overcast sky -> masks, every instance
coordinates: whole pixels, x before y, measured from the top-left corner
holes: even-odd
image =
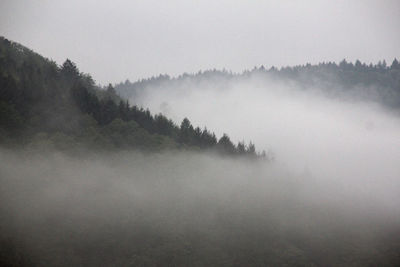
[[[339,61],[344,58],[353,61],[357,58],[368,63],[384,59],[391,63],[394,57],[400,58],[400,0],[312,0],[308,1],[282,0],[259,1],[255,0],[240,1],[230,0],[158,0],[129,1],[117,0],[92,0],[88,1],[76,0],[0,0],[0,35],[23,44],[39,53],[61,64],[68,57],[77,64],[81,71],[91,73],[96,81],[104,84],[110,82],[114,83],[127,79],[134,80],[164,73],[172,75],[214,68],[220,69],[225,68],[236,72],[262,65],[267,67],[292,65],[328,61]]]

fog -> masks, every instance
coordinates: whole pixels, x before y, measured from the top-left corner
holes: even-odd
[[[16,147],[11,141],[0,148],[0,265],[35,266],[400,266],[400,113],[379,103],[399,103],[395,101],[376,101],[378,88],[334,88],[341,80],[325,86],[322,81],[313,81],[314,88],[305,88],[294,82],[282,81],[255,70],[231,76],[225,72],[210,72],[205,75],[184,75],[158,83],[157,79],[142,82],[150,85],[129,99],[130,104],[149,108],[153,115],[160,112],[178,124],[186,117],[196,126],[205,127],[220,137],[226,132],[233,142],[253,142],[259,152],[266,150],[275,160],[223,156],[213,152],[192,148],[151,152],[84,149],[77,133],[36,133],[48,142],[15,136]],[[134,80],[166,73],[172,76],[216,68],[238,72],[258,66],[277,67],[333,61],[390,62],[399,54],[400,1],[394,0],[372,0],[250,1],[212,0],[130,1],[121,0],[109,1],[1,0],[0,5],[0,35],[26,46],[60,65],[69,57],[83,73],[90,73],[99,86],[130,79]],[[50,122],[60,124],[69,120],[59,116],[70,103],[64,98],[54,115],[50,107],[59,105],[53,99],[53,82],[69,83],[57,71],[48,77],[39,59],[32,55],[20,66],[17,51],[4,49],[1,59],[9,70],[2,71],[1,84],[11,90],[3,95],[13,100],[1,106],[0,113],[25,126],[27,138],[40,127],[36,109],[28,110],[21,118],[12,105],[16,103],[44,102],[43,110],[53,115]],[[388,67],[381,62],[371,69],[373,75],[352,76],[352,70],[361,71],[364,67],[348,69],[339,66],[337,71],[349,72],[341,78],[352,84],[359,79],[367,84],[376,84],[396,90],[398,66]],[[77,104],[84,114],[74,114],[86,129],[88,148],[92,142],[102,144],[124,135],[110,132],[101,140],[102,122],[92,113]],[[47,147],[53,134],[61,140],[63,152]],[[104,109],[83,95],[80,104],[89,103],[101,115]],[[130,139],[154,141],[140,131]],[[171,136],[154,140],[175,146]],[[334,79],[329,72],[327,84]],[[126,129],[137,124],[128,122]]]
[[[19,152],[2,150],[0,154],[2,163],[1,180],[2,243],[9,255],[15,255],[25,265],[54,266],[67,266],[188,265],[246,265],[250,263],[279,265],[288,264],[344,265],[373,263],[392,264],[396,261],[400,214],[398,204],[398,188],[394,189],[396,185],[383,185],[377,181],[374,189],[365,187],[366,183],[360,177],[348,181],[348,186],[304,174],[295,174],[272,164],[223,158],[209,154],[174,152],[151,154],[131,153],[93,154],[82,157],[70,156],[57,152],[29,151]]]
[[[259,150],[272,151],[276,156],[276,164],[284,165],[288,169],[296,172],[307,171],[321,179],[336,181],[363,181],[364,185],[378,186],[383,183],[397,183],[400,172],[400,155],[399,144],[400,123],[398,111],[390,110],[372,101],[362,100],[368,97],[350,95],[337,88],[337,96],[330,96],[318,87],[306,89],[301,89],[298,85],[267,78],[256,77],[248,79],[195,82],[191,79],[181,82],[162,83],[159,87],[148,87],[131,99],[131,102],[149,108],[154,113],[160,112],[172,118],[179,124],[184,117],[188,117],[193,125],[206,126],[221,136],[224,131],[236,142],[243,140],[254,142]],[[373,92],[371,88],[363,91]],[[379,185],[375,184],[379,178]]]
[[[246,81],[218,84],[208,81],[198,84],[189,81],[178,86],[150,88],[130,101],[150,108],[154,112],[161,111],[178,122],[187,116],[194,125],[205,125],[219,136],[226,131],[234,141],[252,140],[258,149],[266,149],[275,153],[275,162],[233,159],[200,152],[168,151],[157,153],[121,152],[79,155],[69,155],[55,151],[24,150],[20,151],[1,150],[0,155],[2,231],[1,236],[6,248],[26,265],[61,266],[195,265],[292,265],[297,264],[322,266],[394,265],[398,263],[400,221],[399,138],[400,123],[396,113],[371,102],[327,97],[316,88],[302,91],[294,85],[255,78]]]

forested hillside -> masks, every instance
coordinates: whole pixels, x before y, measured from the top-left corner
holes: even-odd
[[[304,89],[316,89],[320,90],[329,97],[336,97],[347,98],[355,100],[367,100],[379,103],[391,108],[400,108],[400,63],[395,58],[389,66],[384,60],[374,65],[370,64],[362,63],[358,60],[354,63],[344,60],[337,64],[334,62],[326,62],[315,65],[309,64],[291,67],[285,67],[278,69],[274,67],[267,69],[263,66],[239,73],[234,73],[224,70],[209,70],[192,74],[185,73],[177,77],[173,78],[167,75],[161,75],[147,79],[142,79],[132,83],[128,80],[120,83],[115,86],[116,91],[122,96],[129,99],[134,99],[146,94],[149,88],[158,88],[161,90],[166,87],[187,87],[192,86],[215,87],[219,90],[223,89],[233,83],[250,81],[255,79],[263,85],[266,90],[270,90],[271,81],[278,81]]]
[[[120,97],[111,85],[103,88],[97,85],[89,74],[81,73],[76,65],[69,58],[60,66],[25,47],[2,37],[0,41],[0,128],[1,144],[8,145],[46,146],[61,149],[81,148],[92,149],[127,149],[158,150],[167,148],[176,149],[184,148],[213,150],[223,154],[236,155],[243,155],[254,157],[258,155],[254,146],[251,142],[246,146],[244,142],[234,145],[227,134],[218,139],[212,131],[193,126],[186,117],[179,126],[161,114],[152,115],[148,110],[131,105]]]
[[[236,75],[227,71],[208,71],[171,78],[165,75],[132,83],[128,81],[117,85],[98,86],[90,75],[81,72],[75,63],[67,59],[61,66],[16,43],[0,37],[0,266],[400,266],[399,149],[400,119],[396,111],[400,107],[399,88],[400,69],[396,59],[390,67],[383,63],[369,66],[359,63],[331,63],[267,70],[262,67]],[[234,141],[249,136],[260,146],[273,148],[278,160],[271,162],[270,154],[258,153],[252,142],[233,144],[225,129]],[[223,136],[219,138],[212,131],[194,126],[185,116],[208,127]],[[163,115],[153,113],[165,103]]]

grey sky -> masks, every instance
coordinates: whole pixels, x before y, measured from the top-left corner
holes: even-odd
[[[381,1],[377,0],[320,0],[301,1],[277,0],[265,1],[205,0],[201,1],[177,0],[162,1],[146,0],[141,1],[105,0],[90,1],[74,0],[63,1],[53,0],[0,0],[0,35],[23,44],[61,64],[67,57],[76,62],[81,71],[91,73],[96,81],[102,83],[123,81],[128,78],[134,80],[164,73],[175,75],[185,72],[196,72],[201,69],[222,68],[239,71],[263,64],[267,67],[312,63],[324,61],[339,61],[344,58],[353,61],[357,58],[366,62],[376,62],[381,59],[386,59],[390,63],[394,57],[400,57],[400,1],[394,0]]]

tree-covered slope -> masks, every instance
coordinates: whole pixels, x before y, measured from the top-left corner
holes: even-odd
[[[106,88],[98,87],[89,74],[81,73],[75,64],[67,59],[62,66],[37,54],[24,46],[1,37],[0,42],[0,130],[1,142],[6,145],[15,144],[33,145],[38,143],[61,148],[80,147],[102,149],[132,149],[155,150],[166,148],[186,148],[215,150],[224,154],[236,155],[257,156],[254,145],[241,143],[234,145],[225,133],[218,141],[216,135],[205,128],[193,127],[188,119],[184,119],[179,127],[162,114],[152,115],[149,110],[132,106],[125,100],[118,96],[114,88],[110,85]]]
[[[219,89],[223,89],[231,84],[236,84],[242,82],[251,82],[257,79],[258,86],[262,85],[267,90],[271,89],[271,81],[276,81],[290,84],[302,89],[316,89],[320,90],[329,97],[334,97],[349,98],[355,100],[367,100],[376,102],[392,108],[400,109],[400,65],[396,58],[389,67],[385,61],[381,61],[374,65],[362,63],[358,60],[354,63],[348,62],[345,59],[338,64],[331,62],[314,65],[309,64],[291,67],[284,67],[280,69],[273,67],[267,69],[263,66],[239,73],[234,73],[226,71],[213,70],[201,71],[195,74],[188,74],[186,73],[174,78],[164,75],[139,80],[133,83],[128,80],[120,83],[115,86],[116,91],[122,96],[126,98],[138,98],[146,94],[149,89],[171,87],[197,87],[201,88],[214,87]]]

